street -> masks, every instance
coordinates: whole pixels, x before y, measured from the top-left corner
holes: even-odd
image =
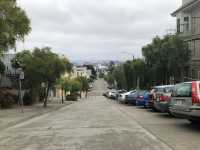
[[[94,90],[89,94],[89,98],[81,100],[78,102],[64,107],[59,110],[36,117],[1,131],[0,136],[0,150],[168,150],[172,149],[177,150],[195,150],[200,149],[199,146],[200,128],[190,125],[187,120],[173,118],[165,114],[156,113],[142,108],[138,108],[134,106],[119,104],[112,100],[108,100],[101,95],[106,89],[106,83],[102,80],[97,80],[94,86]]]

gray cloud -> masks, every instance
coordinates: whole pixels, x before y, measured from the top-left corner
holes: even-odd
[[[18,4],[25,9],[32,22],[32,33],[28,36],[24,45],[25,48],[29,48],[46,46],[50,46],[57,52],[68,55],[72,59],[127,59],[132,57],[121,53],[123,51],[134,53],[137,57],[141,57],[141,47],[148,43],[154,35],[161,35],[165,34],[167,29],[171,28],[175,29],[175,19],[170,16],[170,13],[177,8],[181,4],[180,0],[170,0],[166,1],[156,0],[55,0],[36,0],[32,1],[26,0],[18,0]],[[18,48],[22,49],[22,45],[20,42]]]

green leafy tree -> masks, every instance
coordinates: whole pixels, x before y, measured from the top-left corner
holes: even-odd
[[[6,68],[5,67],[4,63],[1,61],[0,62],[0,74],[3,74],[4,73]]]
[[[81,93],[84,92],[86,93],[85,97],[87,98],[88,92],[90,87],[89,84],[89,79],[88,79],[85,77],[79,77],[76,79],[80,82],[81,86]]]
[[[24,51],[17,54],[15,58],[12,61],[13,67],[17,67],[21,66],[24,70],[25,74],[25,79],[24,84],[25,88],[30,89],[31,93],[34,98],[37,97],[39,92],[41,88],[41,84],[45,82],[46,87],[44,101],[44,107],[48,106],[47,105],[47,101],[50,89],[54,87],[57,81],[65,71],[69,71],[69,69],[67,68],[69,61],[66,59],[59,57],[57,54],[53,53],[49,47],[46,47],[41,49],[37,48],[34,49],[33,52],[28,51]]]
[[[24,37],[29,33],[31,29],[30,25],[30,21],[27,16],[24,10],[20,8],[17,4],[16,0],[0,0],[0,51],[1,53],[8,50],[9,49],[15,48],[16,42],[18,40],[24,40]]]
[[[71,81],[71,91],[70,89],[71,94],[76,94],[81,91],[81,83],[76,79],[72,80]]]
[[[168,84],[170,76],[174,76],[176,81],[183,81],[184,79],[184,74],[188,71],[190,59],[191,54],[187,43],[182,38],[177,35],[167,35],[163,38],[155,37],[151,43],[143,47],[142,52],[149,70],[148,72],[151,72],[152,78],[153,79],[150,80],[158,82],[155,84]]]
[[[62,76],[58,81],[58,85],[60,85],[61,89],[62,103],[64,103],[64,96],[66,99],[66,93],[70,91],[71,89],[71,85],[70,78],[66,77],[64,77]]]
[[[191,53],[186,42],[182,38],[177,35],[167,35],[162,38],[158,37],[158,36],[154,38],[150,44],[148,44],[142,48],[142,53],[145,59],[135,59],[132,61],[128,61],[124,63],[124,64],[120,66],[116,66],[110,65],[109,72],[105,79],[109,84],[117,83],[117,88],[122,88],[126,87],[128,90],[137,88],[138,86],[141,88],[148,88],[153,85],[170,84],[170,77],[174,77],[176,82],[184,81],[184,77],[187,73],[189,68]]]
[[[116,83],[117,88],[120,89],[126,89],[127,88],[126,84],[127,86],[126,81],[126,77],[124,73],[124,69],[122,65],[121,65],[117,67],[113,70],[113,72],[112,73]]]
[[[108,74],[104,76],[104,79],[108,84],[109,85],[113,87],[114,85],[115,80],[113,75],[112,72],[109,72]]]

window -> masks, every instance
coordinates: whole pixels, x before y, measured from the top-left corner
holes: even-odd
[[[189,22],[189,17],[184,17],[184,22]]]
[[[180,33],[180,19],[177,19],[177,33]]]
[[[184,17],[184,31],[189,31],[189,17]]]
[[[161,88],[157,88],[156,91],[157,92],[164,92],[165,88],[163,87],[159,87]]]
[[[192,84],[190,83],[182,83],[184,84],[180,84],[176,85],[172,95],[174,96],[172,97],[191,97],[192,91]]]

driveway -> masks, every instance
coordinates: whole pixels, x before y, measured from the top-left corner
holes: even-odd
[[[102,80],[98,80],[95,84],[94,89],[87,100],[82,100],[74,104],[65,107],[61,109],[32,119],[21,123],[0,132],[0,150],[162,150],[167,150],[171,148],[154,135],[145,129],[134,119],[122,112],[121,108],[117,105],[103,97],[101,95],[105,88],[106,84]]]

